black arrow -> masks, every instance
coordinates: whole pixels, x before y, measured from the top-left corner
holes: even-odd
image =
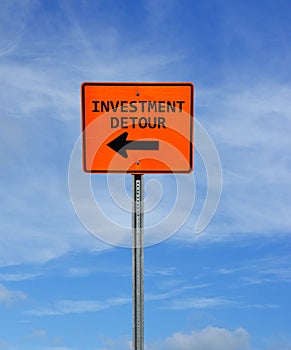
[[[159,141],[145,141],[127,140],[128,133],[124,132],[106,145],[125,158],[127,158],[128,157],[127,150],[159,150]]]

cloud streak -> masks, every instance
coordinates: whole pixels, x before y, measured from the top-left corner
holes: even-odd
[[[229,276],[232,280],[236,279],[240,281],[244,284],[253,284],[284,283],[291,283],[291,270],[289,265],[290,257],[287,253],[287,255],[274,256],[270,256],[260,259],[252,259],[245,263],[241,263],[236,265],[218,269],[218,273],[227,277]]]
[[[131,298],[122,297],[118,297],[120,298],[116,298],[108,299],[103,301],[93,300],[60,300],[50,307],[30,310],[25,313],[32,315],[37,316],[51,316],[60,315],[75,314],[92,312],[96,312],[108,309],[115,306],[123,305],[127,304],[131,302]]]
[[[231,304],[231,301],[222,298],[216,297],[209,297],[193,298],[185,297],[185,298],[178,300],[172,300],[167,307],[168,309],[177,310],[201,309],[213,308],[225,306]]]

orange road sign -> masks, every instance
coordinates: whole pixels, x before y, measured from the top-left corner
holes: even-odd
[[[102,83],[84,82],[81,87],[83,147],[83,168],[85,172],[94,173],[129,173],[133,174],[156,173],[190,173],[193,169],[193,152],[194,87],[192,83]]]

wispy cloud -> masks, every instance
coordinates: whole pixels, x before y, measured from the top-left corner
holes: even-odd
[[[232,302],[226,299],[221,298],[217,297],[202,297],[200,298],[187,298],[172,300],[171,301],[166,307],[166,308],[174,310],[199,309],[212,308],[228,305],[232,303]]]
[[[273,255],[275,256],[271,256],[259,259],[251,259],[246,262],[241,263],[235,266],[231,266],[226,268],[221,268],[216,271],[220,274],[225,275],[225,277],[231,276],[232,280],[235,278],[236,280],[246,284],[254,285],[270,283],[290,283],[291,279],[290,256],[286,255],[277,256]]]
[[[97,300],[61,300],[57,302],[53,305],[49,307],[45,308],[41,308],[27,311],[26,313],[32,315],[41,316],[64,315],[69,314],[80,313],[97,312],[103,310],[108,309],[115,306],[127,304],[131,302],[131,299],[126,297],[120,297],[118,298],[113,298],[101,301]]]
[[[40,275],[36,273],[22,273],[24,274],[18,273],[0,273],[0,280],[3,281],[11,281],[15,282],[29,280],[37,278]]]
[[[176,267],[172,266],[172,267],[159,268],[159,267],[148,268],[145,270],[145,274],[149,277],[158,276],[171,276],[175,275],[177,271],[176,272]]]
[[[130,265],[122,264],[118,264],[118,266],[113,262],[112,261],[108,261],[107,263],[103,265],[94,266],[76,266],[70,267],[66,270],[64,272],[66,276],[74,278],[79,278],[91,276],[91,275],[104,274],[116,275],[124,277],[128,277],[132,275],[131,267]],[[110,250],[110,248],[107,249]]]
[[[120,46],[121,35],[113,23],[109,24],[101,15],[102,24],[97,21],[95,16],[88,16],[91,10],[85,2],[77,6],[68,2],[50,4],[66,20],[59,24],[58,30],[62,33],[62,46],[59,42],[59,37],[47,22],[47,12],[33,1],[23,1],[16,12],[12,1],[1,1],[1,25],[6,35],[1,37],[0,42],[1,59],[0,72],[1,84],[0,88],[1,148],[1,164],[6,171],[1,180],[1,186],[4,190],[1,213],[0,266],[25,263],[42,263],[61,256],[74,249],[95,250],[103,250],[109,247],[93,239],[80,224],[75,215],[69,199],[67,184],[67,169],[72,147],[80,133],[80,83],[95,76],[98,80],[111,81],[137,79],[143,81],[154,79],[153,72],[174,62],[178,58],[173,54],[169,55],[156,47],[154,52],[150,52],[139,42],[128,41]],[[85,23],[81,21],[78,13],[82,10],[87,11]],[[35,32],[31,23],[41,29]]]
[[[86,277],[96,272],[97,271],[90,267],[72,267],[68,269],[68,273],[67,271],[68,276],[78,278],[82,277]]]
[[[184,288],[184,290],[175,290],[171,292],[149,295],[147,296],[146,300],[153,301],[158,300],[160,301],[165,301],[159,305],[161,309],[177,310],[178,311],[196,309],[209,309],[226,308],[249,309],[276,309],[280,308],[280,305],[273,303],[260,303],[250,302],[246,301],[244,297],[229,298],[225,297],[214,296],[206,297],[194,297],[187,293],[188,291],[194,289],[190,287],[188,288]],[[202,286],[197,288],[204,288],[203,284]]]
[[[266,303],[258,304],[252,303],[254,304],[242,303],[238,303],[237,306],[238,308],[249,309],[279,309],[280,307],[280,305],[276,304],[270,304]]]
[[[80,82],[92,76],[98,76],[98,80],[118,80],[134,78],[144,80],[155,78],[152,72],[169,65],[179,58],[173,54],[169,55],[156,47],[150,54],[141,44],[128,42],[122,48],[119,43],[120,35],[113,23],[104,27],[102,34],[90,31],[91,25],[97,25],[91,16],[87,27],[79,20],[76,8],[65,2],[56,6],[67,20],[66,26],[60,25],[65,49],[55,40],[49,40],[44,49],[40,40],[31,29],[24,31],[28,16],[37,16],[31,1],[24,1],[18,15],[11,17],[10,29],[15,29],[10,47],[16,46],[1,63],[0,72],[1,81],[0,106],[2,122],[1,140],[2,144],[1,163],[8,170],[1,183],[5,190],[5,206],[1,223],[1,246],[6,248],[1,251],[2,265],[26,262],[44,262],[63,255],[75,249],[91,250],[94,240],[85,234],[74,214],[68,197],[66,179],[66,168],[72,146],[79,132],[79,99]],[[288,122],[290,86],[270,81],[251,86],[237,86],[231,89],[197,89],[197,115],[210,132],[222,157],[225,182],[224,193],[220,207],[222,215],[217,216],[215,223],[201,238],[206,240],[225,239],[235,232],[267,234],[275,231],[286,232],[290,231],[288,183],[289,179],[289,159],[286,150],[290,148]],[[158,15],[157,8],[164,8],[164,3],[148,0],[143,3],[150,17]],[[183,233],[175,238],[194,240],[194,225],[184,226]],[[6,0],[3,9],[3,20],[13,11],[13,6]],[[176,1],[170,1],[162,15],[170,15]],[[152,215],[153,220],[165,211],[162,206]],[[95,250],[107,248],[95,240]],[[42,224],[43,220],[50,223],[46,229]],[[98,34],[98,46],[92,38]],[[39,13],[37,18],[40,22],[44,13]],[[11,212],[18,217],[17,221],[12,219]],[[171,227],[164,227],[165,231],[171,232]],[[199,196],[197,205],[203,202]],[[22,41],[15,39],[21,34]],[[108,211],[113,211],[110,203]],[[176,212],[177,219],[181,213]],[[21,176],[18,170],[21,166]]]
[[[170,302],[174,302],[175,299],[173,299],[179,295],[185,295],[194,290],[204,288],[208,286],[208,284],[204,284],[190,285],[186,284],[184,281],[182,282],[175,283],[171,286],[173,287],[174,284],[175,288],[169,288],[170,287],[164,288],[162,289],[166,289],[166,291],[161,293],[162,292],[154,293],[147,293],[145,296],[145,300],[148,301],[153,301],[170,300]]]
[[[15,3],[11,1],[7,0],[1,0],[0,26],[0,32],[6,35],[1,35],[0,42],[0,56],[10,54],[16,48],[24,34],[29,18],[30,10],[32,6],[32,0],[23,0],[21,3],[17,4],[18,10],[19,11],[15,11]]]
[[[208,228],[197,238],[188,224],[183,233],[185,238],[195,241],[199,239],[206,241],[225,240],[230,239],[233,235],[238,239],[239,235],[252,238],[256,235],[270,235],[287,234],[291,233],[290,209],[290,157],[289,150],[291,146],[289,117],[291,106],[290,99],[291,85],[271,80],[253,83],[247,86],[236,81],[231,82],[229,88],[225,85],[220,89],[212,88],[196,89],[196,115],[206,128],[211,136],[218,150],[222,162],[223,178],[223,190],[217,214]],[[196,172],[199,182],[204,178],[200,175],[204,166],[199,162]],[[198,194],[198,200],[195,204],[194,213],[198,210],[203,193]],[[183,238],[182,233],[178,238]],[[199,139],[195,138],[198,144]]]
[[[27,298],[27,295],[21,291],[9,290],[2,284],[0,284],[0,305],[1,303],[5,304],[10,305]]]
[[[153,293],[146,293],[144,297],[146,303],[155,302],[163,302],[160,307],[176,310],[180,310],[190,308],[201,308],[214,307],[226,302],[226,300],[217,298],[194,298],[182,297],[193,289],[205,288],[207,285],[204,284],[200,285],[186,285],[184,284],[165,292]],[[35,315],[44,315],[48,316],[53,315],[61,315],[77,313],[97,312],[103,310],[111,308],[116,306],[128,304],[132,302],[132,297],[120,297],[111,298],[104,300],[60,300],[49,306],[44,308],[38,308],[26,311],[26,314]],[[180,295],[180,299],[175,299]]]

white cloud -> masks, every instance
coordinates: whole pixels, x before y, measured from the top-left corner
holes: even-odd
[[[3,85],[1,88],[1,109],[2,114],[19,118],[32,118],[38,114],[40,118],[49,117],[59,119],[73,119],[79,105],[78,96],[78,86],[68,79],[60,79],[63,73],[56,70],[48,66],[45,71],[43,65],[39,64],[31,64],[7,63],[1,65],[0,74]],[[14,102],[17,95],[17,103]]]
[[[287,234],[291,232],[291,223],[289,214],[291,210],[290,199],[290,152],[291,144],[290,133],[291,129],[290,118],[291,104],[290,100],[291,88],[290,84],[281,84],[275,81],[261,81],[248,86],[233,83],[229,89],[225,86],[220,89],[196,89],[196,116],[207,129],[217,148],[222,162],[223,178],[223,189],[218,211],[208,228],[204,231],[199,239],[210,240],[228,240],[232,234],[251,235],[270,235]],[[203,195],[200,184],[203,177],[203,165],[200,161],[194,175],[200,188],[194,209],[201,205],[200,201]],[[188,225],[185,231],[184,238],[197,240],[194,234],[194,229]],[[199,144],[199,134],[195,140]]]
[[[0,214],[0,266],[25,263],[41,263],[63,255],[72,249],[99,250],[109,249],[108,247],[92,237],[89,233],[84,230],[77,219],[69,199],[67,184],[67,167],[70,149],[65,146],[61,146],[63,137],[56,141],[56,133],[64,128],[61,123],[43,121],[30,119],[3,118],[2,128],[0,129],[1,147],[1,163],[6,173],[1,177],[2,199]]]
[[[194,331],[188,334],[182,333],[176,333],[169,337],[164,341],[160,344],[149,347],[149,350],[163,350],[161,349],[170,350],[250,350],[249,336],[246,330],[239,328],[233,331],[231,331],[226,329],[213,327],[210,326],[200,331]]]
[[[207,297],[197,298],[193,298],[189,297],[191,298],[176,299],[172,300],[166,307],[170,309],[176,310],[195,309],[200,309],[211,308],[215,307],[224,306],[231,303],[231,301],[221,298],[216,297],[212,297],[206,298]]]
[[[232,331],[227,329],[209,326],[199,331],[194,329],[191,333],[175,333],[171,336],[165,339],[155,343],[149,343],[145,344],[145,349],[148,350],[251,350],[251,346],[249,340],[249,334],[245,329],[239,328]],[[119,350],[121,349],[128,350],[132,349],[130,340],[124,339],[103,339],[104,346],[105,347],[99,350]]]
[[[84,229],[76,217],[68,196],[67,171],[71,148],[80,132],[80,85],[82,81],[95,79],[107,81],[128,80],[132,77],[136,80],[150,80],[154,71],[169,64],[178,58],[174,55],[163,54],[159,49],[149,53],[143,44],[129,42],[120,47],[120,34],[113,24],[105,24],[99,32],[96,28],[96,14],[91,19],[95,31],[89,31],[89,22],[81,23],[78,14],[78,8],[87,4],[55,3],[56,11],[67,20],[58,24],[62,33],[62,45],[52,35],[51,26],[47,27],[47,14],[39,2],[24,0],[19,4],[13,0],[1,1],[0,23],[3,19],[6,35],[0,39],[0,51],[5,55],[0,66],[0,109],[1,127],[0,131],[1,147],[0,162],[6,173],[1,178],[1,188],[3,188],[1,213],[0,266],[25,263],[42,263],[61,256],[73,250],[104,250],[110,247],[93,238]],[[26,23],[33,23],[40,31],[35,31]],[[109,227],[105,229],[111,234],[113,229]],[[97,45],[94,39],[98,34]]]
[[[1,85],[0,89],[1,131],[1,163],[7,170],[1,181],[5,206],[1,223],[0,265],[16,264],[25,262],[42,263],[76,249],[91,250],[92,246],[97,250],[108,249],[105,245],[91,238],[76,219],[67,194],[66,171],[70,150],[66,145],[74,143],[80,125],[79,90],[81,81],[96,77],[100,80],[156,80],[158,71],[180,59],[179,54],[168,54],[151,42],[152,50],[143,42],[124,42],[120,45],[120,35],[114,23],[107,23],[102,30],[91,31],[90,23],[81,23],[78,14],[78,6],[88,6],[88,4],[73,5],[69,2],[54,5],[67,20],[60,25],[62,32],[62,45],[44,34],[42,25],[37,36],[30,28],[25,29],[30,15],[37,24],[46,14],[35,10],[31,1],[22,1],[15,12],[15,2],[6,0],[1,2],[0,22],[3,21],[6,35],[0,40],[1,52],[9,52],[1,63],[0,71]],[[223,161],[224,181],[224,194],[215,223],[207,232],[216,234],[200,236],[210,240],[227,238],[229,233],[270,233],[275,231],[286,232],[291,229],[289,217],[290,207],[288,189],[290,166],[289,152],[290,146],[288,119],[290,108],[290,86],[277,84],[273,82],[261,82],[255,86],[226,90],[204,90],[197,87],[196,98],[198,118],[206,125],[219,149]],[[161,1],[145,0],[143,4],[151,18],[160,16],[159,21],[171,14],[175,1]],[[195,227],[186,226],[180,237],[193,239]],[[151,214],[154,220],[164,213],[162,207]],[[104,232],[112,233],[112,227],[105,227]],[[175,213],[175,220],[182,214],[183,210]],[[97,11],[91,24],[98,25],[95,16]],[[171,232],[171,227],[165,227],[164,231]],[[108,201],[109,212],[114,211]],[[101,27],[107,21],[103,17]],[[43,221],[50,223],[44,228]]]
[[[290,145],[289,131],[290,127],[288,120],[290,113],[291,103],[289,98],[291,91],[291,86],[270,81],[268,82],[261,82],[252,86],[242,86],[230,91],[223,90],[219,91],[210,91],[204,95],[202,91],[201,103],[205,105],[208,100],[207,106],[203,107],[209,112],[216,108],[216,112],[213,124],[209,118],[207,124],[214,137],[220,144],[224,143],[230,147],[232,146],[253,147],[261,145],[265,147],[262,152],[266,151],[263,161],[273,155],[268,152],[272,153],[280,149],[282,153],[278,154],[279,158],[275,159],[275,163],[266,164],[266,169],[254,167],[254,169],[262,171],[262,174],[273,175],[269,180],[279,180],[273,166],[280,165],[277,161],[288,154],[284,148],[285,146]],[[243,165],[249,167],[249,163],[243,163]],[[249,154],[251,162],[254,158]],[[238,158],[235,165],[239,164]],[[255,166],[252,162],[250,165]],[[270,169],[274,170],[269,173]]]
[[[113,298],[101,301],[97,300],[60,300],[50,307],[31,310],[27,311],[27,315],[28,314],[39,316],[49,315],[61,315],[77,313],[97,312],[101,310],[108,309],[115,306],[127,304],[131,302],[131,298],[121,297],[116,297],[118,298]]]
[[[5,281],[11,281],[15,282],[19,281],[30,280],[35,278],[39,276],[39,274],[27,273],[19,274],[21,273],[14,273],[16,274],[8,273],[3,273],[1,274],[0,275],[0,280]]]
[[[176,272],[176,267],[172,266],[173,267],[158,268],[160,267],[149,268],[145,270],[145,274],[149,277],[156,276],[171,276],[176,275],[177,271]]]
[[[0,284],[0,304],[3,303],[10,305],[20,300],[23,300],[27,298],[27,295],[20,291],[9,290],[2,284]]]
[[[279,256],[275,255],[271,255],[261,259],[254,259],[248,260],[247,264],[243,263],[228,266],[227,268],[219,268],[217,272],[225,276],[225,278],[231,278],[232,281],[241,281],[245,284],[256,284],[279,283],[290,283],[291,281],[290,254],[282,254]]]

